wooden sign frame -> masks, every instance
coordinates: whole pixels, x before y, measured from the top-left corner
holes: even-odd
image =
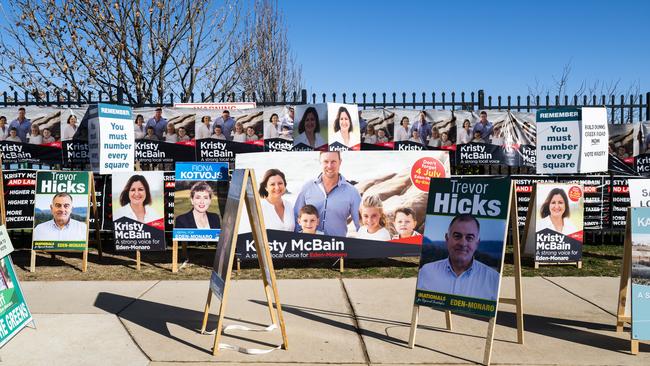
[[[89,193],[93,208],[91,213],[94,215],[95,237],[97,244],[98,252],[100,259],[102,256],[102,249],[100,227],[94,180],[94,172],[88,172],[89,176]],[[54,259],[56,252],[77,252],[77,251],[55,250],[57,251],[37,250],[33,250],[33,242],[32,245],[30,260],[30,272],[34,274],[36,267],[36,252],[49,252]],[[82,254],[82,272],[87,272],[90,233],[88,226],[87,225],[86,238],[86,247]],[[4,214],[2,217],[4,222]],[[2,191],[3,195],[4,197],[4,192]]]
[[[529,231],[532,227],[533,238],[535,236],[536,230],[536,217],[537,213],[536,208],[536,202],[537,184],[534,184],[529,203],[528,210],[528,215],[526,216],[525,231],[524,229],[521,245],[525,248],[528,239]],[[533,254],[534,268],[537,269],[541,266],[566,265],[575,265],[578,269],[582,269],[583,260],[572,262],[559,262],[555,263],[551,262],[537,262],[535,259],[535,254]],[[584,246],[584,239],[582,244]],[[584,187],[583,190],[584,193]]]
[[[495,316],[489,319],[483,361],[483,365],[490,365],[496,324],[496,317],[500,303],[514,305],[516,309],[517,339],[517,344],[524,344],[524,319],[521,270],[521,249],[519,239],[519,231],[517,217],[516,192],[513,181],[511,184],[511,192],[509,202],[509,225],[505,226],[511,228],[513,253],[515,288],[515,297],[511,298],[499,297],[496,306]],[[411,349],[415,347],[416,334],[419,316],[419,305],[414,305],[413,307],[409,337],[409,346]],[[452,324],[451,311],[445,311],[446,329],[452,331]]]
[[[626,302],[631,300],[631,286],[627,286],[631,284],[632,256],[631,221],[631,208],[628,208],[626,216],[626,226],[624,242],[623,260],[619,285],[617,313],[616,332],[624,332],[624,327],[627,322],[631,326],[632,319],[631,314],[626,314]],[[633,355],[637,355],[639,352],[639,343],[650,343],[649,341],[643,341],[632,339],[632,333],[630,330],[630,351]]]
[[[247,213],[255,243],[265,293],[272,325],[280,328],[283,342],[281,348],[288,350],[288,342],[276,280],[262,212],[259,194],[256,188],[257,184],[253,170],[244,168],[242,188],[238,195],[240,199],[238,205],[233,230],[232,241],[224,243],[221,239],[225,237],[221,235],[218,245],[230,245],[230,254],[227,260],[223,294],[220,306],[212,353],[216,356],[220,348],[219,340],[221,336],[228,297],[238,235],[239,224],[242,213],[242,206],[246,206]],[[206,302],[201,330],[201,334],[206,334],[206,330],[213,291],[209,288]],[[274,311],[274,304],[277,312]],[[222,223],[226,222],[225,218]],[[224,229],[222,226],[222,234]]]

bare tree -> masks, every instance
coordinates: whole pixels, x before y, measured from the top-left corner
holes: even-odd
[[[163,99],[164,93],[173,93],[181,101],[187,101],[192,92],[199,90],[217,93],[231,91],[238,81],[235,65],[246,52],[246,45],[241,35],[241,6],[237,0],[225,0],[220,5],[211,0],[117,0],[111,1],[73,0],[16,0],[3,7],[6,19],[0,40],[0,80],[31,94],[40,95],[44,89],[62,93],[69,91],[84,102],[87,98],[86,91],[109,94],[122,93],[126,102],[136,105]]]
[[[302,75],[301,68],[296,62],[291,52],[287,36],[287,30],[282,15],[278,10],[276,1],[264,0],[256,0],[254,6],[254,16],[252,24],[247,24],[248,31],[247,48],[248,52],[241,58],[238,64],[238,69],[241,76],[241,88],[247,93],[255,93],[259,98],[263,95],[270,100],[274,95],[279,101],[284,93],[288,95],[301,89],[302,83]]]

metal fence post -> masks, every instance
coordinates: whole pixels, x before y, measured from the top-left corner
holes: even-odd
[[[478,92],[478,109],[481,110],[485,109],[485,97],[484,90],[480,89]]]
[[[307,91],[306,89],[302,89],[301,92],[301,104],[308,104],[308,100]]]
[[[646,95],[646,120],[650,120],[650,92],[647,92]],[[639,116],[639,120],[642,120],[641,116]]]

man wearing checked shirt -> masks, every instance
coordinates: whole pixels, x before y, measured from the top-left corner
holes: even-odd
[[[476,218],[467,214],[460,214],[453,218],[445,235],[446,244],[449,254],[448,258],[425,264],[419,271],[417,285],[417,289],[455,295],[478,298],[496,301],[499,283],[499,272],[473,258],[474,254],[480,243],[480,224]]]
[[[7,131],[11,131],[11,128],[16,128],[17,132],[17,135],[23,143],[27,143],[27,135],[30,131],[31,127],[31,120],[25,117],[26,111],[24,107],[20,107],[18,111],[18,117],[11,122]]]

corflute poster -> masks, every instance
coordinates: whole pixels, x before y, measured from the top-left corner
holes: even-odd
[[[583,186],[578,184],[543,183],[537,185],[536,195],[535,248],[535,262],[547,263],[577,262],[581,260],[583,237],[584,195]]]
[[[506,178],[453,178],[438,180],[430,188],[423,244],[415,296],[415,304],[441,309],[489,317],[494,317],[496,313],[505,246],[511,194],[511,180]]]
[[[117,251],[123,250],[132,251],[136,250],[147,251],[165,251],[164,218],[164,198],[163,177],[164,171],[147,171],[134,173],[125,172],[112,174],[112,199],[115,245]]]
[[[0,348],[23,328],[32,321],[32,316],[28,308],[26,303],[9,255],[0,260]]]
[[[35,193],[36,181],[36,171],[30,170],[19,170],[15,171],[3,171],[3,183],[6,214],[6,225],[7,229],[25,229],[33,227]]]
[[[88,225],[90,193],[90,172],[39,171],[36,177],[36,189],[34,215],[34,227],[32,237],[32,250],[65,250],[82,251],[87,249],[88,235]]]
[[[198,241],[217,241],[219,237],[220,227],[219,193],[219,182],[228,181],[228,163],[203,163],[176,163],[175,179],[174,212],[175,220],[173,235],[173,240]]]
[[[650,340],[650,208],[646,207],[640,208],[631,208],[631,215],[632,253],[632,290],[631,294],[632,310],[632,338],[638,340]]]
[[[115,172],[134,171],[134,150],[135,146],[134,137],[134,131],[132,119],[132,111],[130,107],[117,105],[103,104],[100,103],[89,109],[90,116],[88,129],[89,137],[90,161],[94,171],[103,174],[110,174]]]
[[[537,112],[537,163],[536,170],[538,174],[576,173],[579,172],[579,163],[581,151],[580,125],[581,117],[581,109],[575,109],[547,110],[542,109]]]

